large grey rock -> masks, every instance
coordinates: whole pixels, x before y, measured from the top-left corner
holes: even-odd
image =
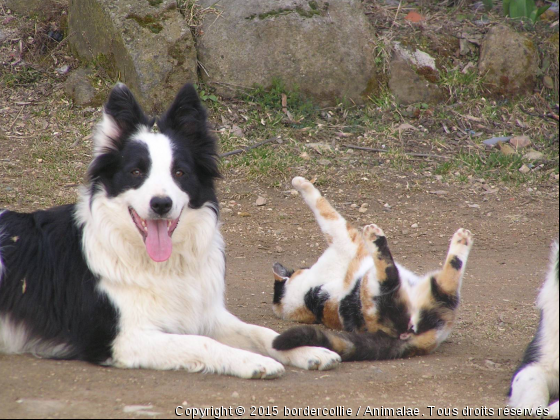
[[[534,43],[527,37],[504,25],[493,27],[488,33],[482,42],[479,66],[479,73],[484,76],[485,85],[495,94],[510,96],[532,92],[536,83],[538,71],[538,54]]]
[[[147,112],[159,112],[170,103],[180,87],[187,82],[197,81],[196,62],[196,50],[191,33],[182,16],[177,9],[175,0],[70,0],[69,17],[70,42],[73,49],[79,56],[87,60],[102,62],[120,74],[120,79],[128,85]]]
[[[46,1],[42,0],[5,0],[6,7],[18,14],[28,16],[37,15],[41,15],[46,12],[45,8],[49,6]]]
[[[416,69],[405,59],[401,56],[397,52],[391,62],[389,72],[389,88],[396,100],[399,104],[408,105],[418,103],[437,103],[445,99],[445,93],[439,86],[429,81],[425,78],[419,75]]]
[[[256,84],[268,87],[274,78],[280,79],[288,87],[298,86],[302,92],[321,103],[332,104],[338,99],[346,98],[361,103],[376,87],[374,55],[374,35],[370,24],[365,15],[359,0],[314,1],[300,0],[222,0],[215,4],[217,0],[200,0],[202,7],[213,6],[221,12],[220,16],[210,13],[205,16],[202,29],[203,34],[198,41],[199,58],[205,70],[201,72],[205,81],[213,85],[222,96],[235,96],[239,87],[252,87]]]
[[[70,73],[70,74],[64,84],[64,91],[73,101],[77,106],[96,106],[100,105],[100,101],[96,96],[96,91],[91,82],[89,77],[91,74],[86,70],[80,68]]]

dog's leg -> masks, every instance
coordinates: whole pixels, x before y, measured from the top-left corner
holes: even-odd
[[[512,382],[511,395],[509,404],[514,408],[531,408],[536,409],[539,407],[543,408],[548,406],[549,400],[549,392],[546,372],[537,365],[533,364],[527,366],[516,374]]]
[[[284,367],[273,359],[238,349],[229,347],[208,337],[170,334],[154,331],[136,331],[132,333],[118,336],[113,345],[113,365],[123,368],[142,368],[162,370],[177,370],[182,369],[192,372],[198,372],[222,374],[248,379],[271,379],[279,377],[284,373]]]
[[[219,323],[211,336],[220,342],[233,347],[269,356],[284,364],[308,370],[327,370],[335,368],[341,361],[340,355],[323,348],[313,347],[302,347],[287,351],[281,351],[275,350],[272,346],[272,342],[279,334],[267,328],[248,324],[243,322],[228,312],[224,312],[218,319]]]

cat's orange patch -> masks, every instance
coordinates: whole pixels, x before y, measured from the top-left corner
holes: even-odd
[[[293,311],[288,315],[286,319],[297,322],[309,324],[312,324],[316,322],[316,318],[314,314],[306,307],[299,307]]]
[[[340,320],[339,311],[339,306],[337,302],[331,301],[326,301],[323,311],[323,324],[329,328],[336,329],[343,329],[343,326]]]
[[[290,278],[287,282],[290,283],[296,279],[307,270],[301,269],[299,270],[297,270]]]
[[[321,216],[322,217],[327,220],[337,220],[339,219],[339,215],[336,211],[329,203],[324,197],[320,197],[317,201],[316,206]]]
[[[355,257],[350,261],[343,283],[345,288],[348,289],[352,287],[356,278],[357,273],[360,268],[362,261],[369,255],[363,241],[358,242],[358,246]]]
[[[332,333],[327,333],[328,337],[331,343],[332,349],[335,352],[346,357],[350,356],[354,352],[355,346],[350,342]]]
[[[433,329],[419,335],[413,336],[410,340],[410,342],[415,349],[414,354],[419,355],[423,354],[427,354],[434,350],[437,346],[437,330]]]

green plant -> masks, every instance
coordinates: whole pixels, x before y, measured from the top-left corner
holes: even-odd
[[[202,101],[206,102],[210,101],[216,103],[214,102],[218,102],[217,96],[208,92],[197,84],[193,85],[197,91],[199,96]]]
[[[537,8],[534,0],[503,0],[503,9],[505,14],[510,17],[514,19],[524,19],[522,18],[530,19],[533,24],[537,21],[542,14],[551,6],[550,4]]]

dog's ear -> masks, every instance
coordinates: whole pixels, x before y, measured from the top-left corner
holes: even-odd
[[[206,113],[197,93],[193,85],[189,83],[183,86],[175,98],[172,104],[169,108],[158,121],[158,127],[162,133],[168,130],[181,133],[186,138],[195,134],[206,131]]]
[[[187,146],[194,157],[195,163],[198,168],[198,172],[205,175],[209,179],[217,178],[220,176],[217,162],[217,146],[215,138],[208,131],[206,112],[193,85],[191,84],[185,84],[178,93],[172,104],[157,122],[160,132],[171,137],[174,141]]]
[[[94,140],[95,148],[95,154],[98,155],[113,150],[120,150],[123,146],[125,140],[132,134],[137,131],[143,126],[149,127],[153,124],[144,113],[134,96],[127,86],[122,83],[118,83],[112,90],[106,103],[104,106],[103,119],[99,126]]]

